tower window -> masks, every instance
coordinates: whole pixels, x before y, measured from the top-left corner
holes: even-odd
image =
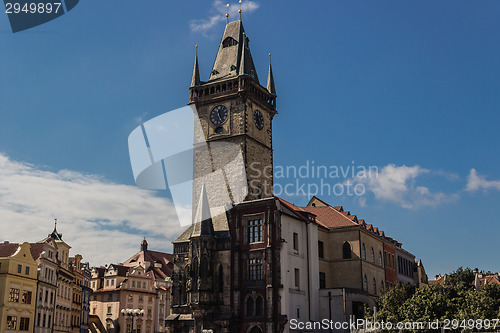
[[[319,284],[321,289],[327,288],[326,287],[326,274],[324,272],[320,272],[319,275]]]
[[[254,302],[253,297],[250,296],[247,300],[247,309],[246,314],[247,312],[247,317],[249,317],[253,316],[254,312]]]
[[[249,259],[248,274],[248,279],[251,280],[259,280],[263,279],[263,259],[261,258],[254,259],[256,258],[252,259]]]
[[[232,46],[237,45],[237,41],[233,38],[232,37],[228,37],[225,39],[224,40],[222,44],[223,48],[229,47]]]
[[[248,223],[248,242],[251,243],[258,242],[262,242],[263,238],[262,234],[263,232],[263,228],[262,219],[257,219],[253,220],[249,220]]]
[[[318,241],[318,254],[319,258],[324,258],[324,243],[322,241]]]
[[[362,245],[362,256],[363,260],[366,260],[366,250],[364,242]]]
[[[256,316],[263,316],[263,300],[262,296],[258,296],[256,302]]]
[[[343,245],[343,259],[350,259],[351,257],[351,249],[350,245],[346,240]]]
[[[298,233],[294,232],[293,235],[293,248],[296,252],[297,251],[299,250],[298,239]]]

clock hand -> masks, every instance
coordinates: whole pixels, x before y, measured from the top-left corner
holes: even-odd
[[[219,118],[219,120],[222,124],[222,118],[220,114],[220,109],[219,111],[218,109],[217,114]]]

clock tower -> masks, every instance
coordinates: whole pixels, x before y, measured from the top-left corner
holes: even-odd
[[[276,112],[276,94],[271,64],[269,64],[267,83],[264,87],[260,82],[253,61],[248,42],[241,20],[227,23],[208,80],[200,81],[198,58],[196,54],[190,89],[190,104],[196,110],[194,126],[193,153],[193,223],[173,242],[174,258],[172,297],[172,313],[166,321],[171,331],[187,333],[211,330],[216,333],[245,332],[259,333],[283,332],[287,319],[286,315],[282,314],[281,294],[283,287],[281,281],[281,258],[282,238],[278,199],[273,196],[273,167],[272,122]]]
[[[260,84],[249,47],[249,39],[244,30],[241,20],[227,23],[208,81],[200,81],[198,59],[196,54],[190,89],[190,105],[195,104],[200,125],[195,133],[193,176],[193,204],[199,199],[202,184],[209,174],[222,170],[221,179],[227,184],[233,179],[246,179],[246,190],[240,201],[273,197],[273,161],[272,138],[272,120],[276,113],[276,94],[271,65],[270,63],[266,87]],[[242,156],[244,166],[233,170],[226,167],[235,161],[235,156]],[[229,197],[233,203],[238,203],[233,189],[227,186]],[[207,187],[208,197],[221,197],[216,193],[210,193],[211,189]],[[199,144],[207,142],[208,148],[196,148]]]

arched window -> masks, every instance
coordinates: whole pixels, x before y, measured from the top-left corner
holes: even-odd
[[[207,281],[206,280],[209,274],[209,261],[207,257],[205,256],[203,256],[201,260],[201,265],[200,269],[201,275],[203,281]]]
[[[254,326],[250,332],[251,333],[262,333],[262,330],[257,326],[255,326],[255,328]]]
[[[366,250],[364,242],[362,245],[362,259],[365,260],[366,260]]]
[[[351,257],[351,247],[349,243],[349,242],[345,241],[343,245],[343,259],[350,259]]]
[[[219,288],[219,292],[223,292],[224,281],[223,270],[222,265],[219,265],[218,275],[219,279],[218,284]]]
[[[199,270],[198,263],[198,259],[196,256],[193,260],[193,275],[192,286],[192,290],[197,290],[198,288],[198,274]]]
[[[363,285],[363,289],[366,291],[368,291],[367,277],[368,276],[364,275]]]
[[[374,250],[372,246],[371,251],[371,259],[372,263],[375,263],[375,259]]]
[[[377,289],[376,280],[377,279],[373,278],[373,286],[374,294],[377,294]]]
[[[247,307],[246,312],[247,317],[250,317],[254,315],[254,301],[252,296],[248,297],[246,304]]]
[[[262,296],[258,296],[256,300],[256,316],[260,317],[263,316],[264,312],[263,309],[263,300]]]
[[[380,250],[379,252],[379,265],[382,266],[383,266],[382,252]]]
[[[184,272],[184,275],[182,279],[181,277],[182,273],[180,271],[179,274],[179,280],[181,281],[180,290],[180,301],[179,305],[182,305],[187,303],[187,297],[186,282],[189,277],[189,273],[188,268],[186,265]]]

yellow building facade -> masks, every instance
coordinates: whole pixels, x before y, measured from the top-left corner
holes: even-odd
[[[37,287],[37,264],[33,259],[30,250],[30,244],[26,242],[22,244],[12,243],[7,242],[0,245],[0,332],[4,333],[23,332],[33,332],[35,317],[35,306]]]

